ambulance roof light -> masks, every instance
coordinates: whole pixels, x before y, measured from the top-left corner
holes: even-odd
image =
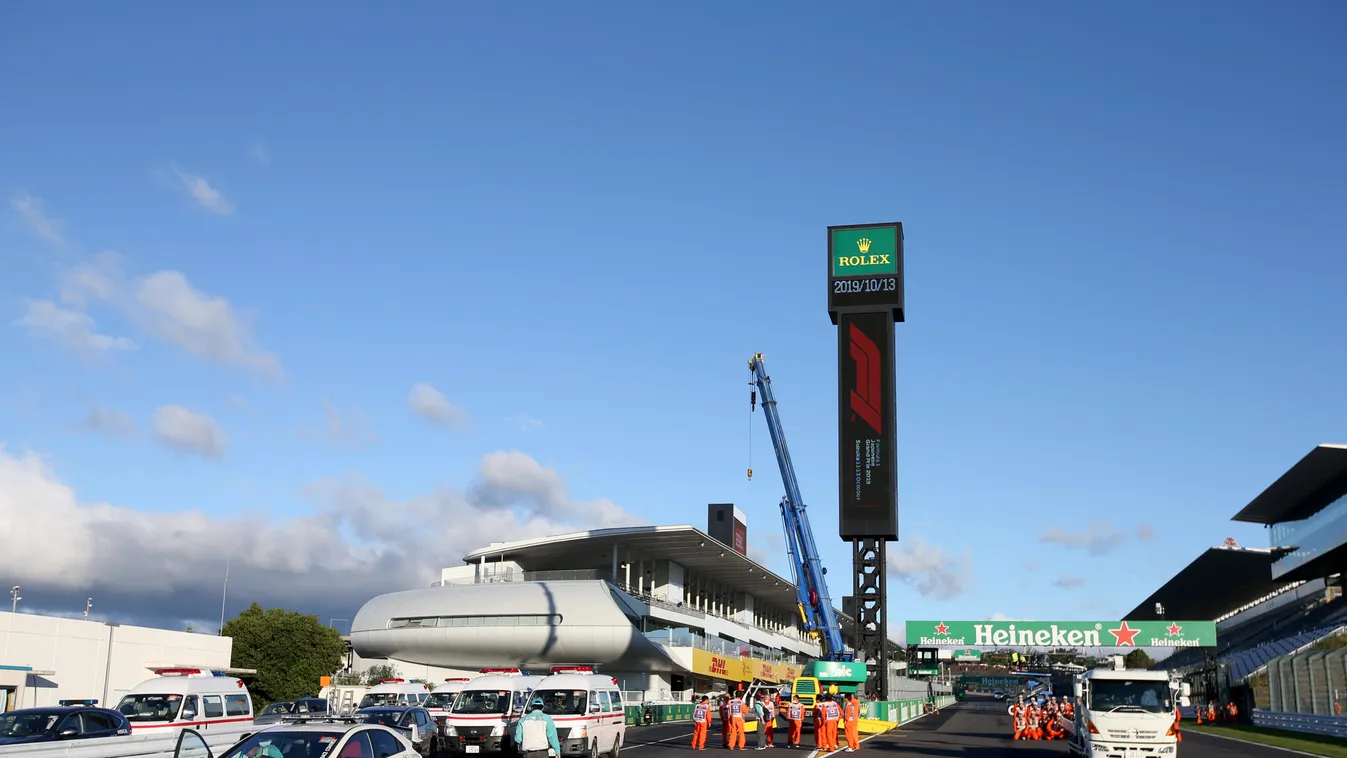
[[[471,680],[466,677],[460,677],[458,678],[447,678],[444,680],[446,683],[459,682],[466,682]]]
[[[523,673],[517,668],[484,668],[479,670],[479,673],[484,674],[496,674],[515,675]]]
[[[402,678],[391,678],[380,680],[380,684],[399,683],[405,683],[406,680]]]
[[[593,674],[595,669],[591,666],[555,666],[550,669],[553,674],[569,673],[582,674]]]

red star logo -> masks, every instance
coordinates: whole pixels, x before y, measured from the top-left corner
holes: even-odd
[[[1168,628],[1167,626],[1167,631],[1169,636],[1179,636],[1181,632],[1182,627],[1173,622],[1171,624]]]
[[[1126,621],[1122,621],[1119,629],[1111,629],[1107,631],[1115,637],[1117,646],[1135,646],[1134,638],[1141,630],[1129,628]]]
[[[938,635],[944,636],[943,635],[947,634],[949,627],[942,622],[940,622],[936,627],[937,636]]]

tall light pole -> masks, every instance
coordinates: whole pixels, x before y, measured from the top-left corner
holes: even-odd
[[[12,587],[11,594],[12,602],[11,613],[17,613],[17,602],[23,598],[19,595],[20,586],[16,585]]]
[[[225,623],[225,618],[227,595],[227,590],[230,562],[232,556],[228,556],[225,569],[222,593],[221,615],[220,620],[220,627],[217,632],[217,636],[222,635],[223,627]]]
[[[84,619],[86,622],[89,618],[90,611],[92,606],[92,598],[88,598],[86,601],[86,606],[84,612]]]

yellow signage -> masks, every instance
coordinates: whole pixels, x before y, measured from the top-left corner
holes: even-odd
[[[740,658],[714,653],[694,648],[692,669],[694,674],[737,682],[750,682],[756,679],[779,683],[792,681],[800,675],[800,667],[748,658]]]

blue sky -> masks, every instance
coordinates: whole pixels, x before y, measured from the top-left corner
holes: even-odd
[[[1339,43],[1347,12],[1336,3],[1131,6],[855,3],[831,11],[807,4],[464,4],[412,2],[379,12],[353,4],[240,2],[223,10],[155,4],[68,12],[36,2],[7,6],[0,28],[3,277],[0,281],[0,499],[10,544],[0,567],[36,608],[81,610],[87,593],[104,613],[210,620],[227,555],[237,595],[349,617],[368,593],[419,581],[484,541],[621,517],[703,525],[706,502],[734,502],[747,512],[756,550],[779,552],[778,484],[762,417],[748,418],[746,358],[764,352],[836,597],[847,592],[849,552],[836,535],[835,330],[825,313],[825,226],[898,220],[906,224],[908,321],[897,328],[901,537],[890,607],[892,618],[1117,618],[1197,554],[1227,536],[1262,546],[1264,533],[1227,519],[1316,443],[1344,441],[1342,284],[1345,280],[1347,59]],[[754,481],[745,479],[752,426]]]

